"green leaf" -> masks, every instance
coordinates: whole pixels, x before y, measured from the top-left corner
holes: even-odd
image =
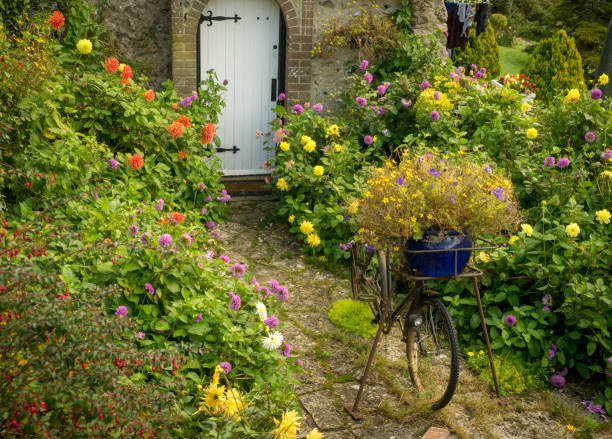
[[[201,321],[193,325],[186,331],[190,334],[201,336],[205,334],[210,331],[210,326],[205,322]]]
[[[154,328],[157,331],[161,331],[161,332],[169,330],[170,328],[169,323],[164,320],[159,320],[155,323]]]
[[[172,293],[176,293],[179,291],[180,287],[180,286],[177,280],[173,278],[168,278],[165,283],[165,285]]]
[[[592,341],[587,344],[587,352],[588,356],[592,356],[596,349],[596,344]]]

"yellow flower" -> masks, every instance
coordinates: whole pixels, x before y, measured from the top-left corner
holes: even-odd
[[[565,103],[577,103],[580,98],[580,92],[576,89],[572,89],[570,90],[569,90],[565,98],[564,99]]]
[[[316,143],[314,140],[310,140],[305,144],[303,144],[303,148],[306,152],[310,152],[309,153],[314,151],[316,147]]]
[[[200,401],[198,411],[195,413],[204,412],[207,414],[220,414],[224,411],[225,407],[226,399],[225,390],[225,386],[219,386],[212,384],[205,389],[204,390],[204,396],[202,396]]]
[[[126,64],[122,63],[119,66],[119,72],[123,72],[124,68],[125,68]]]
[[[610,222],[611,215],[609,211],[607,209],[603,209],[603,210],[596,211],[596,218],[599,223],[604,224],[609,224]]]
[[[300,225],[300,230],[303,234],[307,235],[311,234],[314,230],[314,227],[312,223],[308,221],[303,221]]]
[[[348,213],[351,214],[356,214],[358,210],[359,205],[359,201],[356,200],[349,204],[348,209]]]
[[[523,103],[525,104],[522,104],[521,109],[522,113],[527,113],[531,107],[532,106],[527,103]]]
[[[290,149],[290,145],[286,142],[281,142],[279,146],[282,151],[289,151]]]
[[[484,351],[482,350],[480,350],[479,353],[479,355],[484,355]]]
[[[283,191],[287,191],[289,189],[289,185],[288,184],[284,178],[279,178],[276,184],[276,186],[279,190]]]
[[[531,237],[533,232],[533,228],[531,225],[527,224],[522,224],[521,227],[522,231],[528,236]]]
[[[319,428],[313,428],[315,429],[311,430],[306,437],[306,439],[321,439],[325,436],[317,429]]]
[[[312,140],[309,136],[303,135],[300,140],[301,144],[304,145],[310,141]]]
[[[598,83],[602,85],[607,85],[609,81],[609,78],[607,74],[603,73],[600,77],[599,76]]]
[[[312,233],[307,236],[307,240],[308,244],[312,246],[312,247],[316,247],[320,245],[321,241],[317,233]]]
[[[313,172],[315,176],[322,176],[324,172],[324,168],[322,166],[318,165],[313,168]]]
[[[243,397],[237,389],[229,388],[226,393],[226,398],[224,408],[224,413],[223,413],[225,417],[232,417],[236,419],[236,420],[240,420],[239,412],[247,407],[245,401]]]
[[[509,242],[510,245],[514,245],[519,239],[519,237],[515,235],[514,235],[510,237]]]
[[[573,222],[566,226],[565,230],[568,236],[573,237],[577,237],[580,233],[580,228],[578,224],[574,222]]]
[[[295,220],[295,215],[290,215],[288,218],[288,222],[292,224]]]
[[[76,46],[78,51],[82,54],[89,54],[92,50],[92,44],[90,40],[86,39],[83,39],[79,40]]]
[[[42,134],[43,134],[43,136],[50,139],[54,139],[55,137],[55,136],[52,132],[47,129],[45,129]]]
[[[480,260],[486,263],[490,262],[491,261],[491,257],[486,253],[482,251],[481,251],[478,256]]]
[[[335,124],[330,126],[326,129],[326,138],[330,136],[339,136],[339,127]]]
[[[606,170],[607,171],[603,171],[600,175],[603,177],[608,177],[606,178],[612,179],[612,171]]]
[[[334,146],[334,150],[337,154],[338,153],[342,151],[342,146],[338,144],[335,144]]]
[[[273,419],[276,426],[275,430],[273,431],[273,435],[274,439],[296,439],[297,431],[300,425],[299,419],[302,419],[298,415],[296,411],[293,410],[284,412],[280,421]]]
[[[526,134],[527,138],[531,140],[536,138],[538,133],[536,129],[534,128],[529,128],[528,130],[527,128]]]
[[[467,351],[467,355],[470,357],[474,356],[475,355],[474,352],[470,352],[472,351],[468,352]]]
[[[17,364],[19,365],[17,366],[23,366],[27,364],[29,362],[25,359],[20,359]]]
[[[576,428],[573,425],[569,424],[567,424],[566,427],[569,431],[572,431]]]

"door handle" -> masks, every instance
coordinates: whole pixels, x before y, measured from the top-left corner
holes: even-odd
[[[274,101],[274,103],[277,99],[277,79],[275,78],[271,80],[271,101]]]

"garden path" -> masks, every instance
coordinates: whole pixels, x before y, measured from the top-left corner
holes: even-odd
[[[274,220],[275,202],[247,200],[230,202],[229,222],[219,226],[220,241],[231,261],[246,264],[261,284],[275,278],[289,289],[289,297],[280,316],[286,327],[281,330],[292,346],[292,353],[299,355],[303,363],[303,371],[294,385],[302,407],[303,416],[301,434],[317,426],[330,439],[346,439],[367,438],[387,439],[420,438],[430,426],[444,427],[451,431],[451,438],[559,438],[571,433],[551,415],[557,395],[542,393],[496,400],[483,383],[462,365],[458,389],[450,405],[441,411],[432,412],[419,405],[408,375],[404,347],[398,332],[384,336],[360,405],[365,418],[359,422],[354,421],[343,411],[343,405],[354,401],[371,342],[337,330],[326,316],[333,301],[351,297],[350,284],[346,277],[323,268],[308,264],[301,255],[300,244],[288,233],[287,226]]]

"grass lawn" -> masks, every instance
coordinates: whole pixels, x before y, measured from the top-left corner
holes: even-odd
[[[500,58],[502,69],[502,76],[507,73],[512,74],[518,74],[522,68],[526,61],[529,55],[523,51],[525,46],[505,47],[500,45]]]

